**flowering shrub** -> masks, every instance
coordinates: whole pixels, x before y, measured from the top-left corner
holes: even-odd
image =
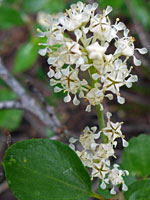
[[[129,31],[124,24],[117,18],[113,25],[108,16],[112,9],[109,5],[100,15],[96,11],[98,5],[95,3],[86,5],[80,2],[73,4],[69,10],[64,14],[60,14],[56,17],[47,16],[44,23],[46,31],[37,30],[39,37],[46,37],[48,42],[41,44],[45,47],[39,50],[39,54],[43,56],[48,55],[48,64],[50,65],[48,75],[50,79],[50,85],[54,87],[54,92],[64,91],[65,94],[64,101],[69,103],[72,99],[74,105],[78,106],[83,98],[87,103],[85,111],[90,112],[95,105],[99,124],[99,129],[97,132],[97,127],[85,127],[82,134],[79,139],[71,138],[69,139],[71,149],[55,141],[44,141],[40,140],[20,143],[18,147],[24,149],[25,143],[29,149],[34,151],[35,158],[32,164],[32,168],[36,175],[39,170],[36,165],[36,158],[45,159],[32,148],[40,148],[41,152],[53,152],[47,162],[43,161],[46,166],[46,173],[47,181],[51,179],[51,186],[54,184],[58,193],[56,194],[53,186],[48,197],[45,196],[43,199],[63,199],[63,195],[64,185],[61,190],[57,188],[57,184],[64,183],[67,189],[65,199],[86,199],[90,196],[100,199],[105,199],[105,198],[91,191],[91,183],[86,171],[82,164],[91,169],[91,180],[97,176],[101,181],[100,187],[105,190],[108,184],[111,186],[110,193],[115,196],[117,192],[117,186],[121,184],[123,192],[129,190],[123,178],[130,173],[126,170],[121,170],[118,164],[111,166],[110,157],[116,158],[115,153],[115,149],[117,145],[117,137],[122,140],[123,147],[127,147],[128,143],[125,139],[121,129],[122,122],[111,122],[112,113],[107,112],[107,124],[105,125],[103,114],[103,101],[105,97],[112,101],[115,95],[119,104],[125,103],[125,99],[120,95],[120,87],[125,86],[129,88],[138,80],[136,75],[131,74],[133,66],[128,67],[127,61],[132,56],[134,65],[139,66],[142,62],[135,57],[134,50],[142,54],[148,53],[146,48],[135,48],[134,43],[135,39],[129,35]],[[9,167],[15,165],[19,168],[19,164],[17,165],[17,158],[14,159],[13,155],[8,150],[8,154],[5,160],[9,164],[4,166],[7,172],[6,177],[12,177],[9,173]],[[32,157],[27,158],[26,152],[23,151],[24,156],[20,159],[23,164],[24,169],[28,171]],[[34,194],[28,193],[30,199],[41,199],[41,192]],[[82,150],[78,150],[75,145],[77,142],[81,144]],[[40,161],[37,161],[42,172],[45,173]],[[73,186],[74,181],[74,186],[68,187],[69,180]],[[82,78],[82,74],[86,74],[86,78]],[[21,195],[17,190],[16,196]],[[19,199],[25,199],[25,197],[20,196]],[[78,165],[72,161],[77,161]],[[21,179],[19,183],[23,184]],[[74,194],[77,197],[73,198]],[[16,187],[20,187],[18,184]]]

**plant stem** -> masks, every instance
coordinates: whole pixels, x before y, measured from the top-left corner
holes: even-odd
[[[101,131],[103,128],[105,128],[105,122],[104,118],[103,111],[100,110],[100,105],[97,105],[96,107],[96,111],[98,119],[99,127]],[[106,135],[104,135],[103,131],[101,134],[101,138],[103,143],[107,143],[108,141],[108,139]]]
[[[100,105],[96,105],[96,110],[97,116],[98,118],[99,128],[101,131],[104,127],[105,129],[105,122],[104,118],[103,111],[100,110]],[[92,77],[92,73],[93,75],[96,71],[96,70],[93,66],[89,68],[89,73],[91,78],[92,88],[94,88],[96,82],[98,82],[98,80],[94,80]],[[107,143],[108,141],[107,135],[106,137],[102,131],[101,135],[101,138],[103,143]],[[90,59],[89,62],[90,64]]]
[[[98,105],[97,104],[96,109],[98,120],[100,130],[103,130],[101,129],[105,128],[105,123],[104,118],[103,111],[100,110],[100,105]]]
[[[91,197],[93,197],[99,200],[105,200],[105,198],[98,194],[93,192],[91,195]]]

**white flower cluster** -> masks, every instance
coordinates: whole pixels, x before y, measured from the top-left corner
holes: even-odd
[[[121,138],[123,142],[123,146],[126,147],[128,144],[121,132],[121,124],[123,123],[114,123],[110,121],[111,114],[107,113],[108,120],[107,125],[103,130],[97,133],[96,134],[97,128],[98,127],[91,127],[91,129],[88,127],[84,128],[83,135],[81,135],[79,141],[78,139],[70,138],[69,143],[70,141],[70,147],[75,151],[82,161],[84,165],[92,169],[91,175],[93,180],[93,177],[97,177],[101,179],[102,181],[101,185],[99,186],[103,189],[107,188],[106,187],[106,183],[112,185],[112,188],[110,192],[112,194],[116,194],[115,188],[118,184],[122,184],[122,190],[125,191],[129,188],[124,184],[123,176],[124,176],[129,174],[127,170],[120,170],[118,164],[114,164],[112,169],[110,163],[110,157],[112,157],[116,158],[114,150],[117,144],[116,138]],[[108,138],[108,142],[106,143],[99,143],[99,139],[102,131]],[[77,142],[79,142],[82,146],[82,151],[75,150],[75,145],[73,144]]]
[[[43,32],[38,29],[39,37],[47,37],[47,43],[41,44],[46,47],[38,51],[43,57],[47,52],[49,56],[48,63],[50,66],[48,74],[51,80],[50,83],[54,87],[54,91],[58,92],[62,91],[66,92],[65,102],[71,102],[71,95],[74,95],[73,102],[77,106],[80,102],[78,98],[84,98],[89,103],[85,111],[91,111],[91,106],[100,105],[105,97],[109,98],[111,101],[113,98],[113,94],[115,94],[119,103],[124,103],[125,99],[120,96],[120,87],[126,85],[128,88],[132,86],[132,83],[137,81],[137,76],[131,74],[132,66],[128,70],[127,63],[128,57],[133,57],[133,61],[136,66],[140,65],[141,61],[137,60],[134,54],[135,49],[142,54],[148,53],[145,48],[139,49],[134,47],[134,38],[128,35],[129,31],[123,23],[117,18],[115,24],[112,25],[108,15],[113,9],[109,6],[104,10],[102,14],[94,14],[99,4],[95,3],[86,5],[81,2],[77,2],[79,3],[71,5],[71,9],[67,10],[65,14],[59,14],[58,17],[54,17],[48,16],[42,22],[45,26],[47,30]],[[80,78],[81,71],[87,71],[90,76],[87,80]],[[110,53],[109,47],[113,45],[114,52]],[[90,77],[95,81],[93,85],[89,82]],[[75,40],[73,40],[67,37],[70,33]],[[123,34],[123,37],[119,36]]]
[[[39,50],[40,55],[44,56],[48,53],[48,64],[50,65],[48,74],[51,86],[54,86],[54,92],[64,91],[66,95],[64,99],[65,102],[70,102],[73,95],[73,101],[74,105],[79,105],[80,101],[79,99],[83,98],[88,104],[85,111],[91,112],[91,106],[98,106],[102,110],[103,108],[102,103],[104,98],[107,97],[111,101],[116,94],[118,103],[123,104],[126,100],[120,96],[120,87],[124,86],[131,87],[134,82],[138,79],[136,75],[131,74],[132,66],[128,68],[127,62],[130,57],[133,57],[133,63],[137,66],[141,65],[141,61],[134,56],[134,51],[137,51],[142,54],[148,53],[145,47],[140,49],[134,47],[134,38],[129,35],[129,31],[123,23],[117,18],[114,24],[112,25],[108,15],[113,9],[109,6],[104,10],[102,14],[96,14],[96,10],[99,4],[95,3],[86,5],[79,1],[77,4],[73,4],[70,9],[63,14],[60,14],[56,17],[47,16],[44,21],[39,15],[39,19],[45,27],[47,31],[38,30],[39,37],[46,37],[48,42],[41,44],[46,47]],[[76,150],[84,165],[92,169],[91,178],[98,177],[102,180],[101,188],[105,189],[107,184],[112,185],[111,193],[116,194],[115,188],[117,184],[122,184],[122,190],[126,191],[127,187],[124,182],[123,176],[128,175],[128,171],[119,169],[119,165],[115,165],[111,169],[110,162],[110,157],[115,157],[114,149],[117,144],[116,138],[121,138],[124,148],[128,145],[121,131],[121,127],[122,123],[114,123],[110,121],[111,113],[107,113],[108,121],[106,127],[96,134],[97,128],[95,127],[90,128],[86,126],[79,140],[72,138],[70,140],[70,147],[75,150],[74,143],[78,141],[80,142],[83,148],[81,152]],[[101,132],[108,138],[108,143],[99,143]]]

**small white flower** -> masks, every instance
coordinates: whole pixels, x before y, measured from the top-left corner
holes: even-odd
[[[78,28],[84,23],[87,23],[89,21],[90,17],[95,10],[96,10],[97,6],[97,4],[95,3],[92,5],[86,5],[86,6],[81,2],[79,2],[76,4],[71,5],[71,9],[65,11],[67,15],[65,15],[61,14],[59,17],[59,21],[63,26],[66,30],[71,31],[73,31]]]
[[[100,46],[98,42],[96,42],[90,45],[86,48],[89,54],[89,58],[92,59],[97,59],[101,60],[103,56],[106,51],[106,47]]]
[[[82,145],[85,149],[91,149],[91,145],[95,143],[95,137],[94,136],[95,130],[93,131],[92,129],[92,131],[88,128],[90,127],[86,127],[83,131],[83,135],[80,136],[80,140],[79,140]]]
[[[91,105],[95,106],[96,105],[100,105],[102,103],[104,96],[104,95],[103,91],[97,88],[91,88],[93,89],[89,90],[89,93],[88,91],[85,97],[87,99]]]
[[[123,38],[119,39],[116,41],[115,45],[117,49],[115,53],[116,54],[117,54],[121,53],[122,55],[129,56],[129,57],[134,55],[134,51],[133,38],[131,37],[127,37],[129,38]]]

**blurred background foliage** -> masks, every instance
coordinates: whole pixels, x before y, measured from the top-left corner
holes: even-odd
[[[43,39],[37,37],[37,28],[43,28],[39,21],[39,16],[43,13],[55,15],[59,12],[62,12],[69,8],[70,4],[78,2],[75,0],[0,0],[0,55],[6,67],[14,76],[26,89],[26,91],[38,99],[38,95],[28,86],[31,85],[37,89],[44,97],[46,102],[50,105],[54,106],[58,117],[67,128],[75,132],[80,132],[85,125],[97,125],[96,119],[96,115],[94,111],[89,116],[84,112],[85,106],[85,102],[82,102],[80,106],[74,108],[73,103],[65,104],[63,102],[64,93],[54,94],[53,89],[49,85],[49,80],[46,75],[49,68],[46,59],[38,55],[39,43],[43,42]],[[122,105],[118,105],[116,101],[110,102],[105,102],[105,112],[108,110],[114,113],[114,121],[119,120],[126,121],[123,130],[127,138],[128,139],[138,134],[143,133],[149,134],[150,120],[150,54],[140,57],[143,66],[134,68],[134,73],[138,75],[139,80],[130,90],[125,88],[122,89],[122,93],[126,100],[126,104]],[[122,22],[124,22],[131,31],[131,33],[136,39],[135,45],[140,48],[144,46],[150,48],[150,0],[98,0],[100,10],[106,8],[107,4],[113,6],[113,12],[111,13],[112,21],[115,21],[115,17],[119,17]],[[38,137],[49,137],[55,134],[51,130],[44,126],[40,125],[36,119],[23,110],[10,109],[12,110],[0,110],[0,139],[10,134],[15,141],[27,138]],[[0,102],[18,99],[17,95],[7,86],[5,82],[0,79]],[[0,151],[1,161],[2,161],[3,152],[1,147]],[[0,197],[4,200],[14,198],[12,197]],[[95,2],[90,0],[88,1],[84,0],[85,3],[92,3]],[[132,61],[128,64],[132,65]]]

